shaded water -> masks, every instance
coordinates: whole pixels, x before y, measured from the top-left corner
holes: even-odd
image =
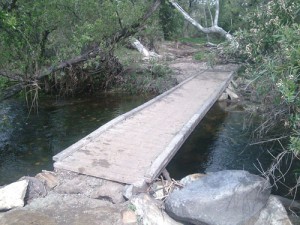
[[[259,121],[255,121],[251,128],[247,122],[247,113],[238,107],[234,110],[226,111],[224,107],[220,107],[220,103],[216,103],[206,115],[204,119],[199,124],[169,164],[167,168],[171,176],[176,179],[180,179],[187,175],[195,173],[205,173],[214,172],[222,170],[246,170],[251,173],[260,175],[262,171],[267,170],[271,164],[273,159],[270,153],[276,155],[281,152],[282,147],[273,143],[256,144],[250,143],[255,140],[252,137],[253,133],[253,129],[257,126]],[[300,167],[300,165],[293,165],[290,171],[286,176],[285,183],[291,187],[296,184],[296,179],[293,170]],[[273,194],[286,195],[289,189],[279,184],[276,188],[274,185]],[[287,167],[282,164],[283,171]],[[298,193],[297,199],[300,197]]]
[[[23,100],[10,100],[1,103],[0,108],[0,185],[6,184],[16,180],[25,175],[34,175],[44,169],[49,171],[53,168],[52,156],[69,146],[110,120],[132,109],[141,104],[150,98],[145,96],[136,96],[112,95],[104,94],[97,97],[86,99],[77,99],[56,101],[52,99],[40,99],[39,114],[31,114],[28,118],[28,110]]]
[[[264,151],[260,145],[250,147],[248,145],[250,140],[251,132],[244,123],[245,121],[245,114],[243,110],[238,110],[229,112],[225,111],[216,103],[197,127],[181,148],[167,168],[173,172],[173,176],[179,179],[188,174],[198,172],[203,173],[214,172],[227,169],[245,169],[252,173],[258,173],[256,167],[259,159],[262,165],[268,165],[271,163],[271,159],[266,151]]]

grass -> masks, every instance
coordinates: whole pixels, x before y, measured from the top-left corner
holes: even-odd
[[[126,67],[127,66],[133,67],[135,64],[135,66],[139,65],[142,61],[143,55],[136,50],[134,49],[129,49],[125,47],[121,46],[123,47],[120,47],[115,50],[115,54],[118,58],[122,65]]]
[[[203,61],[206,60],[207,56],[207,53],[203,51],[198,51],[200,52],[196,52],[194,55],[194,59],[199,61]]]
[[[147,93],[156,94],[160,94],[176,85],[177,83],[176,79],[172,77],[169,73],[168,69],[161,69],[164,67],[163,65],[159,66],[156,65],[154,68],[150,69],[145,69],[145,71],[137,73],[133,71],[128,74],[125,75],[122,83],[121,84],[121,89],[132,94]],[[161,68],[159,69],[157,71],[157,68]]]
[[[217,64],[218,58],[217,54],[215,52],[199,51],[194,54],[194,59],[200,61],[204,61],[208,64],[206,65],[212,68]]]
[[[0,89],[3,89],[8,87],[9,85],[9,80],[5,77],[0,76]]]
[[[129,49],[125,47],[119,47],[115,52],[115,54],[126,70],[127,68],[129,72],[125,73],[117,88],[122,88],[120,89],[124,91],[133,94],[145,93],[158,94],[162,93],[176,85],[177,83],[176,79],[171,76],[172,70],[166,65],[165,65],[163,60],[156,61],[158,60],[142,61],[143,56],[138,51],[133,49]]]

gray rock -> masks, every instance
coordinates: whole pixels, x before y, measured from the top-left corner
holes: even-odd
[[[228,93],[221,93],[223,94],[219,97],[218,101],[222,101],[230,99],[229,98],[229,97]]]
[[[110,181],[104,181],[102,185],[91,192],[90,197],[96,199],[102,199],[107,200],[113,203],[121,203],[125,201],[123,194],[124,185],[122,184]]]
[[[281,196],[275,195],[273,196],[276,197],[279,201],[280,199],[280,201],[285,208],[285,209],[291,211],[293,215],[294,213],[292,212],[300,212],[300,204],[299,200],[291,199],[286,198]]]
[[[146,192],[148,188],[148,184],[144,181],[139,181],[141,182],[136,182],[130,185],[126,185],[123,190],[123,195],[126,199],[130,199],[135,196],[141,193],[145,193]]]
[[[117,225],[122,224],[122,220],[121,211],[124,210],[116,205],[106,201],[88,198],[88,197],[81,195],[62,195],[53,193],[49,193],[45,198],[39,198],[35,199],[28,205],[22,208],[9,211],[5,213],[0,213],[0,225],[77,225]]]
[[[23,180],[21,181],[15,182],[1,188],[0,191],[0,211],[6,211],[15,208],[24,206],[24,198],[26,194],[28,183],[28,181],[27,180]]]
[[[261,211],[258,220],[253,224],[256,225],[292,225],[292,224],[283,205],[282,204],[279,199],[278,199],[274,196],[270,196],[270,197],[265,208]]]
[[[120,203],[126,201],[123,197],[123,191],[124,185],[122,184],[97,178],[89,176],[83,175],[77,175],[75,176],[65,177],[65,179],[60,181],[60,184],[54,188],[54,192],[61,194],[82,194],[90,198],[96,199],[100,199],[109,201],[113,203]]]
[[[83,175],[78,175],[80,174],[74,175],[72,173],[72,176],[64,176],[60,178],[59,185],[54,188],[54,191],[61,194],[83,194],[89,197],[93,191],[99,187],[103,184],[104,180],[89,176]]]
[[[176,219],[196,224],[227,225],[244,224],[257,217],[262,208],[265,207],[270,195],[270,186],[269,182],[259,176],[250,174],[247,171],[229,170],[209,174],[202,178],[189,184],[181,190],[176,190],[172,193],[171,193],[166,202],[166,209],[169,214]]]
[[[180,183],[185,186],[188,185],[188,184],[200,179],[205,176],[206,176],[206,174],[196,173],[195,174],[191,174],[185,177],[180,180]]]
[[[128,200],[132,198],[134,196],[133,189],[134,191],[134,186],[132,185],[125,185],[123,192],[123,196]]]
[[[42,172],[37,174],[35,177],[45,184],[49,190],[50,190],[59,185],[59,180],[58,182],[57,174],[51,171],[47,171],[43,170]]]
[[[34,177],[33,177],[25,176],[27,177],[23,177],[19,180],[26,180],[28,181],[28,185],[26,194],[25,198],[26,202],[27,203],[31,202],[33,199],[41,197],[45,197],[47,194],[47,189],[43,182],[38,179]]]
[[[131,210],[124,210],[122,213],[122,220],[123,224],[136,224],[137,222],[137,217],[135,213]]]
[[[149,196],[150,195],[145,194],[141,194],[137,196],[135,196],[132,200],[131,198],[131,202],[135,207],[135,213],[139,216],[141,220],[143,225],[182,225],[181,223],[177,222],[170,217],[160,208],[163,206],[158,204],[160,203]]]

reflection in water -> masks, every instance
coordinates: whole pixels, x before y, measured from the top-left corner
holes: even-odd
[[[19,100],[10,100],[1,103],[0,110],[0,185],[14,181],[25,175],[34,175],[44,169],[48,170],[52,170],[52,156],[56,154],[85,136],[108,121],[124,113],[146,101],[150,97],[140,96],[108,95],[103,95],[90,99],[84,99],[56,101],[45,99],[40,100],[39,115],[30,115],[28,118],[28,110],[24,102]]]
[[[187,140],[169,164],[167,168],[173,178],[180,179],[188,174],[197,173],[206,173],[229,169],[247,170],[248,171],[255,174],[260,174],[259,168],[260,169],[266,170],[273,160],[269,152],[275,155],[278,153],[280,148],[275,145],[271,146],[265,145],[249,145],[252,133],[248,126],[243,126],[245,121],[246,113],[241,110],[226,112],[216,103]],[[285,182],[292,186],[295,180],[293,173],[289,173]],[[277,194],[288,193],[280,187],[279,187]]]

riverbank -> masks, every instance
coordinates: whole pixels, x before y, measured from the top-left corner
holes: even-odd
[[[206,176],[202,175],[195,175],[189,176],[177,182],[173,181],[161,180],[143,187],[134,186],[130,186],[84,175],[66,171],[44,171],[33,177],[25,177],[21,180],[28,180],[28,185],[25,198],[25,206],[13,209],[6,212],[0,212],[0,225],[67,225],[80,225],[85,224],[94,225],[98,224],[105,225],[144,225],[148,224],[155,225],[162,225],[187,224],[176,221],[167,215],[165,211],[165,197],[170,200],[168,197],[176,189],[178,195],[178,190],[185,186],[191,188],[191,184],[203,180],[203,185],[208,185],[211,181],[207,178],[219,173],[213,173]],[[285,209],[276,197],[271,197],[273,203],[268,203],[270,208],[262,213],[260,217],[254,216],[258,221],[246,224],[265,225],[283,225],[292,224],[288,218]],[[300,203],[289,201],[285,206],[291,210],[300,209]],[[224,171],[223,174],[237,173],[237,176],[254,176],[253,178],[246,178],[258,180],[254,175],[247,175],[246,171],[237,172]],[[245,204],[252,204],[249,196],[243,191],[254,188],[261,188],[253,183],[251,188],[242,188],[244,197],[248,196]],[[231,185],[227,188],[237,185],[233,182],[241,182],[233,177],[226,175],[228,180],[232,179],[236,181],[226,183]],[[258,210],[263,209],[269,195],[266,191],[264,203],[254,203],[260,205]],[[294,217],[290,213],[290,218],[295,221],[293,224],[300,224],[298,218]],[[230,204],[234,210],[235,204],[244,204],[241,197],[240,201]],[[199,191],[210,191],[216,188],[215,185],[210,189],[199,189]],[[220,188],[222,194],[226,189],[224,183]],[[198,194],[188,191],[193,197],[191,198],[197,198]],[[264,179],[261,178],[259,185],[264,185]],[[252,218],[245,214],[242,219]],[[223,224],[233,224],[229,218],[229,223]],[[0,199],[0,206],[4,205]],[[211,213],[218,213],[214,209]],[[237,188],[232,194],[236,194]],[[213,200],[208,204],[214,204]],[[255,193],[252,198],[256,199]],[[194,213],[198,214],[194,208]],[[205,183],[203,179],[205,176]]]

